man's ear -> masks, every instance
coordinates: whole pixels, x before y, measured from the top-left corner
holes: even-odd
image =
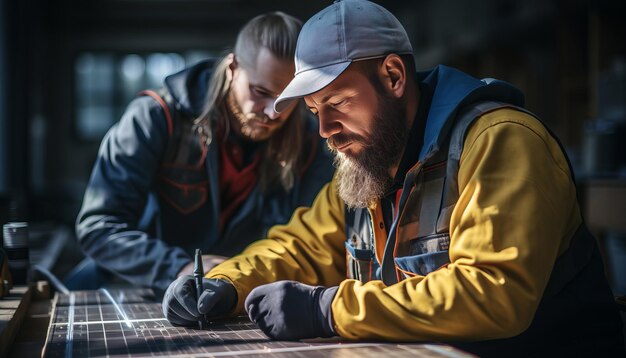
[[[229,53],[226,58],[226,60],[228,63],[228,71],[226,71],[228,81],[232,81],[233,77],[234,77],[234,73],[238,66],[238,64],[235,56],[233,53]]]
[[[400,56],[396,54],[388,54],[379,67],[379,74],[381,77],[381,81],[388,92],[393,96],[397,98],[401,98],[405,92],[407,81],[406,67]]]

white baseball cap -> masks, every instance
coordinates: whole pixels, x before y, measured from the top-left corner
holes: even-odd
[[[391,53],[402,54],[412,54],[413,50],[406,31],[396,17],[380,5],[364,0],[338,0],[313,16],[305,23],[298,37],[295,54],[295,76],[274,103],[275,112],[281,112],[294,100],[318,91],[328,85],[335,79],[354,61],[380,57]]]

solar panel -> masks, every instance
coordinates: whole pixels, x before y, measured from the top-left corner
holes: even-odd
[[[151,291],[138,289],[112,290],[101,289],[97,291],[77,291],[66,294],[57,293],[53,301],[53,310],[43,355],[45,357],[98,357],[103,356],[116,357],[129,355],[140,357],[166,356],[170,357],[185,356],[210,357],[241,355],[265,355],[270,353],[274,356],[325,357],[331,354],[357,355],[361,357],[389,356],[396,357],[461,357],[469,356],[451,347],[441,345],[401,344],[362,342],[351,343],[325,339],[301,341],[274,341],[265,336],[257,326],[244,316],[210,322],[207,330],[178,327],[172,326],[163,316],[160,302],[156,301]]]

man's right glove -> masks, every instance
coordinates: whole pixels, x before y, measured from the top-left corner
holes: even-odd
[[[236,304],[237,300],[237,293],[233,285],[226,280],[202,278],[203,291],[198,300],[194,277],[190,275],[180,277],[170,284],[165,293],[162,304],[163,313],[171,324],[179,326],[197,326],[201,313],[207,317],[216,317],[226,315],[232,311]]]
[[[338,286],[327,288],[319,286],[315,287],[294,281],[280,281],[256,287],[249,293],[244,304],[249,316],[269,338],[280,340],[294,340],[318,337],[331,337],[335,335],[331,313],[332,302],[338,290]]]

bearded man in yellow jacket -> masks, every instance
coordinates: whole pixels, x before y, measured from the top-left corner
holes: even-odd
[[[298,208],[288,224],[271,228],[267,239],[259,241],[206,274],[199,299],[191,276],[179,278],[169,286],[162,305],[166,317],[175,325],[196,325],[200,316],[216,317],[246,312],[270,338],[281,339],[338,336],[353,340],[424,341],[447,342],[481,355],[527,356],[557,354],[590,354],[623,355],[622,323],[606,281],[596,243],[582,220],[571,169],[557,140],[535,115],[523,109],[523,96],[514,86],[494,79],[479,80],[444,65],[425,72],[415,72],[411,45],[401,23],[389,11],[368,1],[346,0],[336,2],[312,17],[302,28],[297,44],[295,77],[274,103],[277,113],[300,97],[319,119],[319,130],[334,153],[337,171],[332,181],[321,190],[311,208]]]

